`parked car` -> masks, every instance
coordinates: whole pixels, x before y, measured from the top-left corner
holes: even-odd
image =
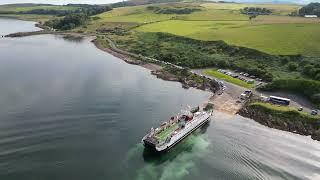
[[[311,115],[317,115],[318,114],[318,110],[312,110],[311,113]]]
[[[241,75],[242,75],[245,73],[243,72],[238,73]]]
[[[252,91],[250,90],[245,90],[247,91],[243,91],[245,92],[241,94],[240,97],[241,100],[245,100],[252,96]]]
[[[253,84],[254,82],[254,80],[250,79],[251,80],[247,80],[248,85],[249,84]]]
[[[242,74],[247,77],[250,75],[247,73]]]
[[[298,110],[298,111],[302,111],[303,109],[303,107],[299,107]]]

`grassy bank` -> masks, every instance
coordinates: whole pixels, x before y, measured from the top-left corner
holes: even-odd
[[[320,116],[314,116],[301,112],[297,111],[296,109],[292,109],[288,107],[279,106],[266,103],[262,102],[248,102],[245,107],[240,110],[239,114],[245,117],[251,118],[260,123],[269,127],[296,133],[303,135],[311,135],[311,138],[320,141]]]
[[[249,107],[259,109],[263,109],[264,111],[273,115],[282,116],[289,119],[293,119],[299,117],[299,119],[308,121],[309,122],[314,122],[318,120],[320,120],[320,116],[319,115],[315,116],[309,114],[305,112],[298,111],[296,108],[288,106],[284,106],[276,105],[268,103],[262,102],[254,102],[249,104]]]
[[[76,7],[70,6],[52,5],[33,4],[31,4],[25,3],[27,4],[17,4],[1,5],[0,8],[0,12],[9,12],[7,11],[19,13],[20,12],[29,11],[37,9],[54,10],[75,10],[78,8]]]
[[[259,112],[266,115],[267,116],[271,116],[272,118],[275,122],[273,123],[281,123],[276,121],[280,121],[285,122],[287,123],[292,122],[300,122],[305,125],[309,125],[316,129],[316,130],[320,128],[320,115],[314,116],[304,112],[299,112],[298,110],[288,107],[284,106],[280,106],[262,102],[254,102],[249,104],[247,108],[254,110],[255,112]]]
[[[247,88],[253,88],[254,86],[254,84],[250,84],[243,81],[237,78],[234,78],[230,76],[223,73],[219,72],[218,71],[214,69],[209,69],[211,70],[205,70],[205,73],[211,76],[213,76],[219,79],[224,80],[231,83]]]

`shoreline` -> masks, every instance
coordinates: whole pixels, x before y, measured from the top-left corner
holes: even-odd
[[[251,105],[249,101],[243,106],[237,114],[244,117],[251,119],[267,127],[280,130],[285,131],[304,136],[310,136],[312,140],[320,141],[320,130],[319,128],[320,124],[320,120],[313,119],[313,117],[304,116],[298,113],[293,111],[289,112],[280,112],[276,110],[267,109],[266,107],[257,105]]]
[[[97,35],[92,35],[70,32],[56,32],[44,30],[29,32],[20,32],[9,34],[4,37],[21,37],[37,35],[46,34],[58,35],[67,36],[71,36],[68,38],[88,38],[89,42],[93,43],[96,48],[109,54],[120,59],[128,64],[137,65],[147,69],[151,71],[151,75],[155,75],[156,77],[166,81],[173,81],[182,83],[182,88],[188,89],[190,87],[194,87],[194,88],[213,93],[206,101],[201,104],[211,103],[216,104],[215,101],[221,97],[216,95],[213,91],[206,88],[199,88],[199,86],[189,86],[186,82],[174,77],[176,75],[167,75],[161,71],[163,67],[154,63],[144,61],[139,59],[147,58],[145,57],[139,56],[135,54],[118,49],[113,43],[111,39],[107,38],[108,44],[109,42],[109,47],[104,47],[100,42],[99,44]],[[246,107],[244,106],[236,112],[231,113],[227,111],[226,113],[229,113],[233,115],[237,114],[243,117],[246,117],[251,119],[270,128],[279,129],[285,131],[294,133],[302,135],[306,135],[308,134],[298,133],[282,128],[278,128],[274,126],[269,125],[262,122],[264,118],[260,117],[260,118],[255,117],[243,112]],[[317,140],[319,136],[311,139]],[[226,112],[220,109],[218,111]]]
[[[219,91],[220,87],[216,81],[210,79],[210,81],[215,81],[215,83],[213,83],[198,84],[190,83],[187,78],[183,79],[180,78],[174,74],[171,73],[164,70],[163,71],[164,67],[155,63],[149,62],[144,61],[139,59],[151,60],[151,58],[146,57],[125,51],[118,48],[115,45],[111,39],[107,38],[110,47],[104,47],[98,42],[97,37],[96,35],[94,39],[90,41],[97,47],[95,48],[97,48],[114,56],[124,61],[129,64],[136,65],[143,67],[150,70],[152,75],[155,75],[156,77],[166,81],[172,81],[179,82],[182,84],[182,88],[187,89],[190,87],[213,93],[214,95],[209,98],[208,99],[209,102],[211,98],[215,96],[215,92]],[[158,60],[157,61],[157,62],[161,63],[165,63]],[[196,75],[200,77],[198,74]]]

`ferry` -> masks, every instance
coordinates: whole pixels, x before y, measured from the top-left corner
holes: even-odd
[[[174,116],[168,120],[163,122],[157,129],[151,128],[150,132],[145,135],[142,139],[144,146],[153,150],[157,152],[163,152],[168,150],[173,147],[189,135],[194,131],[210,121],[212,114],[212,105],[208,105],[202,110],[198,107],[187,110],[182,110],[181,113],[174,117]]]

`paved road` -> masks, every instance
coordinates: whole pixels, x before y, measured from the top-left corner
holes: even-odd
[[[290,106],[298,109],[299,107],[303,107],[304,111],[308,113],[311,113],[311,110],[314,109],[313,105],[307,100],[305,98],[292,94],[291,94],[284,92],[263,92],[255,90],[252,90],[253,94],[259,97],[262,95],[267,96],[273,95],[277,96],[286,97],[291,99]],[[193,72],[193,73],[204,76],[208,78],[213,79],[220,81],[223,81],[225,86],[226,87],[224,92],[222,93],[227,93],[228,95],[234,99],[238,99],[241,93],[248,89],[222,80],[220,80],[216,78],[203,73],[203,69],[196,69],[191,71]]]

